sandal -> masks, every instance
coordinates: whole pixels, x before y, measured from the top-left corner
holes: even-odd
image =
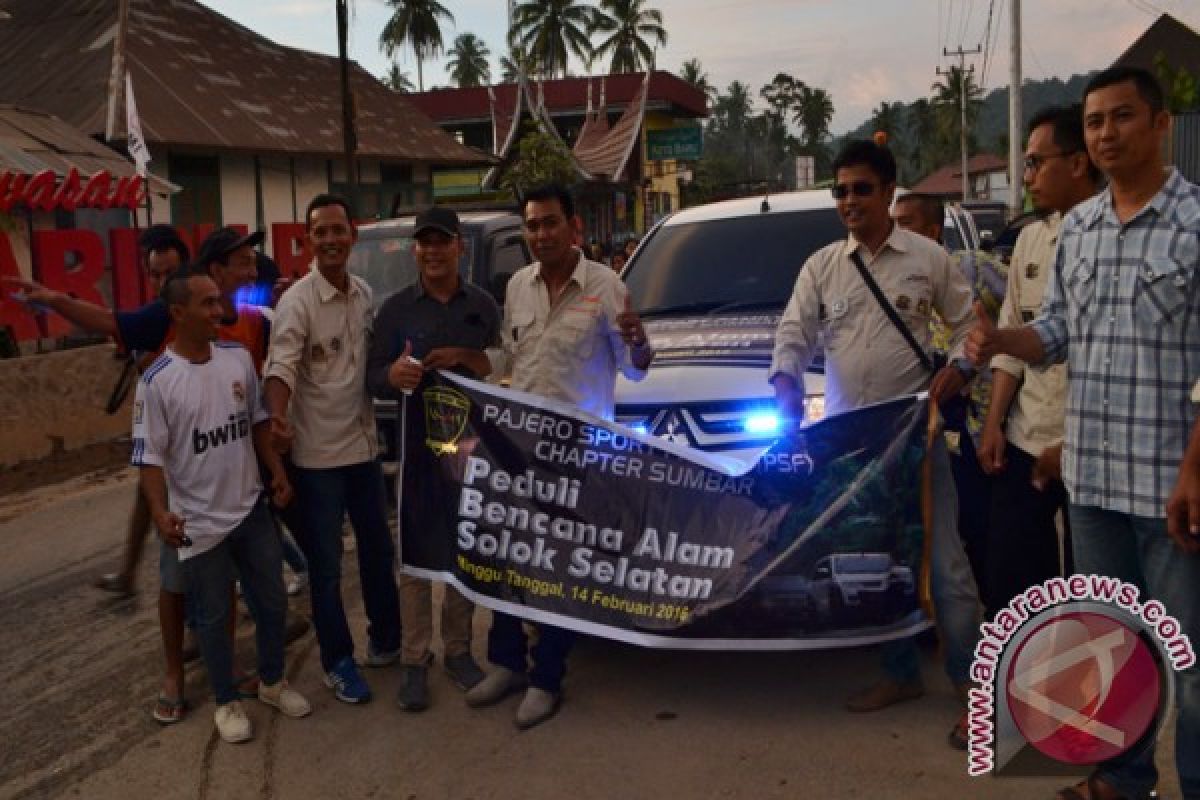
[[[164,726],[178,723],[183,720],[188,710],[188,706],[183,696],[172,698],[164,694],[160,694],[157,699],[152,714],[153,719]]]
[[[949,745],[955,749],[963,751],[967,751],[969,747],[968,715],[965,711],[948,734],[947,738]]]
[[[1124,800],[1124,796],[1119,794],[1111,785],[1099,778],[1095,773],[1084,780],[1073,786],[1064,788],[1055,794],[1055,800]]]

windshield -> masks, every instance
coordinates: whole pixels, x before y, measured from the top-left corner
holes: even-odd
[[[837,554],[836,568],[839,573],[846,574],[869,574],[889,571],[892,562],[889,554]]]
[[[361,237],[354,246],[347,265],[350,273],[360,277],[366,281],[373,293],[373,304],[376,309],[393,293],[416,282],[418,273],[412,250],[412,237],[392,230],[386,237]],[[463,236],[464,252],[460,264],[460,274],[467,274],[473,250],[473,241],[471,237]]]
[[[707,313],[737,310],[784,308],[801,267],[814,251],[845,236],[843,227],[834,208],[792,212],[779,212],[661,227],[644,244],[624,275],[635,306],[644,314],[657,315]]]

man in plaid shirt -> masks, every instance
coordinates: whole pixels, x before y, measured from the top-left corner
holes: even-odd
[[[1158,599],[1193,643],[1200,643],[1200,429],[1190,391],[1200,372],[1200,189],[1163,165],[1160,146],[1169,123],[1160,86],[1149,72],[1132,68],[1111,68],[1093,77],[1084,93],[1084,130],[1089,156],[1111,181],[1107,190],[1074,208],[1063,220],[1055,262],[1040,316],[1028,326],[997,330],[982,314],[966,350],[977,365],[1002,352],[1035,365],[1068,361],[1069,380],[1062,468],[1069,495],[1073,552],[1078,572],[1114,576],[1140,586],[1146,599]],[[1147,798],[1157,780],[1152,744],[1102,764],[1088,781],[1059,793],[1061,798]],[[1177,672],[1176,766],[1185,798],[1200,798],[1200,665]]]

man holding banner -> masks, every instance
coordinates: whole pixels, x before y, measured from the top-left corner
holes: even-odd
[[[960,361],[971,322],[971,290],[945,251],[933,241],[895,226],[889,212],[896,186],[896,163],[890,151],[869,141],[851,141],[834,160],[836,208],[850,236],[813,254],[803,267],[778,330],[770,375],[782,413],[795,420],[803,420],[803,375],[822,342],[825,351],[826,411],[834,415],[926,389],[939,404],[962,389],[969,366]],[[978,634],[979,595],[957,529],[957,496],[944,441],[938,436],[931,450],[934,506],[931,553],[932,593],[946,655],[946,671],[964,700],[972,655]],[[884,646],[885,680],[847,700],[848,710],[871,711],[923,695],[917,650],[911,637]],[[950,346],[951,365],[936,371],[928,355],[930,314],[935,310],[952,330]],[[951,732],[951,743],[965,748],[965,715]]]
[[[497,379],[510,375],[513,389],[570,403],[582,410],[611,421],[617,370],[633,381],[642,379],[654,355],[637,314],[630,307],[627,290],[610,267],[586,259],[574,245],[574,200],[564,187],[548,186],[528,192],[524,198],[525,239],[538,260],[514,274],[508,285],[500,346],[466,362],[470,369]],[[516,714],[516,726],[526,730],[553,716],[559,706],[566,659],[575,636],[569,631],[542,623],[532,653],[532,669],[527,666],[527,640],[520,619],[495,611],[489,637],[488,658],[497,668],[466,694],[468,703],[474,707],[493,705],[515,691],[530,685]]]
[[[374,397],[408,403],[405,397],[421,384],[426,369],[441,368],[472,376],[476,375],[465,364],[472,360],[482,373],[487,371],[483,349],[496,344],[499,338],[500,312],[490,294],[462,280],[457,269],[464,250],[457,213],[450,209],[433,207],[419,213],[415,221],[413,252],[419,272],[418,281],[386,299],[376,317],[367,367],[367,385]],[[420,711],[428,707],[427,668],[433,657],[429,649],[432,638],[432,594],[430,580],[406,574],[399,577],[402,625],[401,661],[402,677],[396,704],[406,711]],[[450,585],[446,585],[442,608],[443,665],[454,683],[464,690],[474,688],[485,676],[470,654],[472,603]],[[414,535],[447,535],[444,530],[423,530]],[[401,480],[400,496],[403,503],[405,489]]]

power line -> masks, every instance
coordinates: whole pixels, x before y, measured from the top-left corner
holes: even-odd
[[[994,52],[999,39],[1001,28],[1002,27],[999,21],[1003,18],[1005,10],[1005,0],[1000,0],[996,14],[997,23],[992,31],[991,41],[987,45],[988,51],[985,57],[983,72],[981,79],[981,88],[986,85],[988,70],[992,62],[990,54]]]
[[[970,0],[964,0],[966,7],[963,13],[960,26],[959,41],[960,46],[965,41],[967,31],[969,28],[970,21],[974,8],[974,3]]]
[[[991,50],[990,33],[991,35],[991,26],[994,8],[995,0],[989,0],[988,14],[985,26],[983,41],[984,48],[983,61],[981,72],[981,89],[986,87],[986,79]]]

